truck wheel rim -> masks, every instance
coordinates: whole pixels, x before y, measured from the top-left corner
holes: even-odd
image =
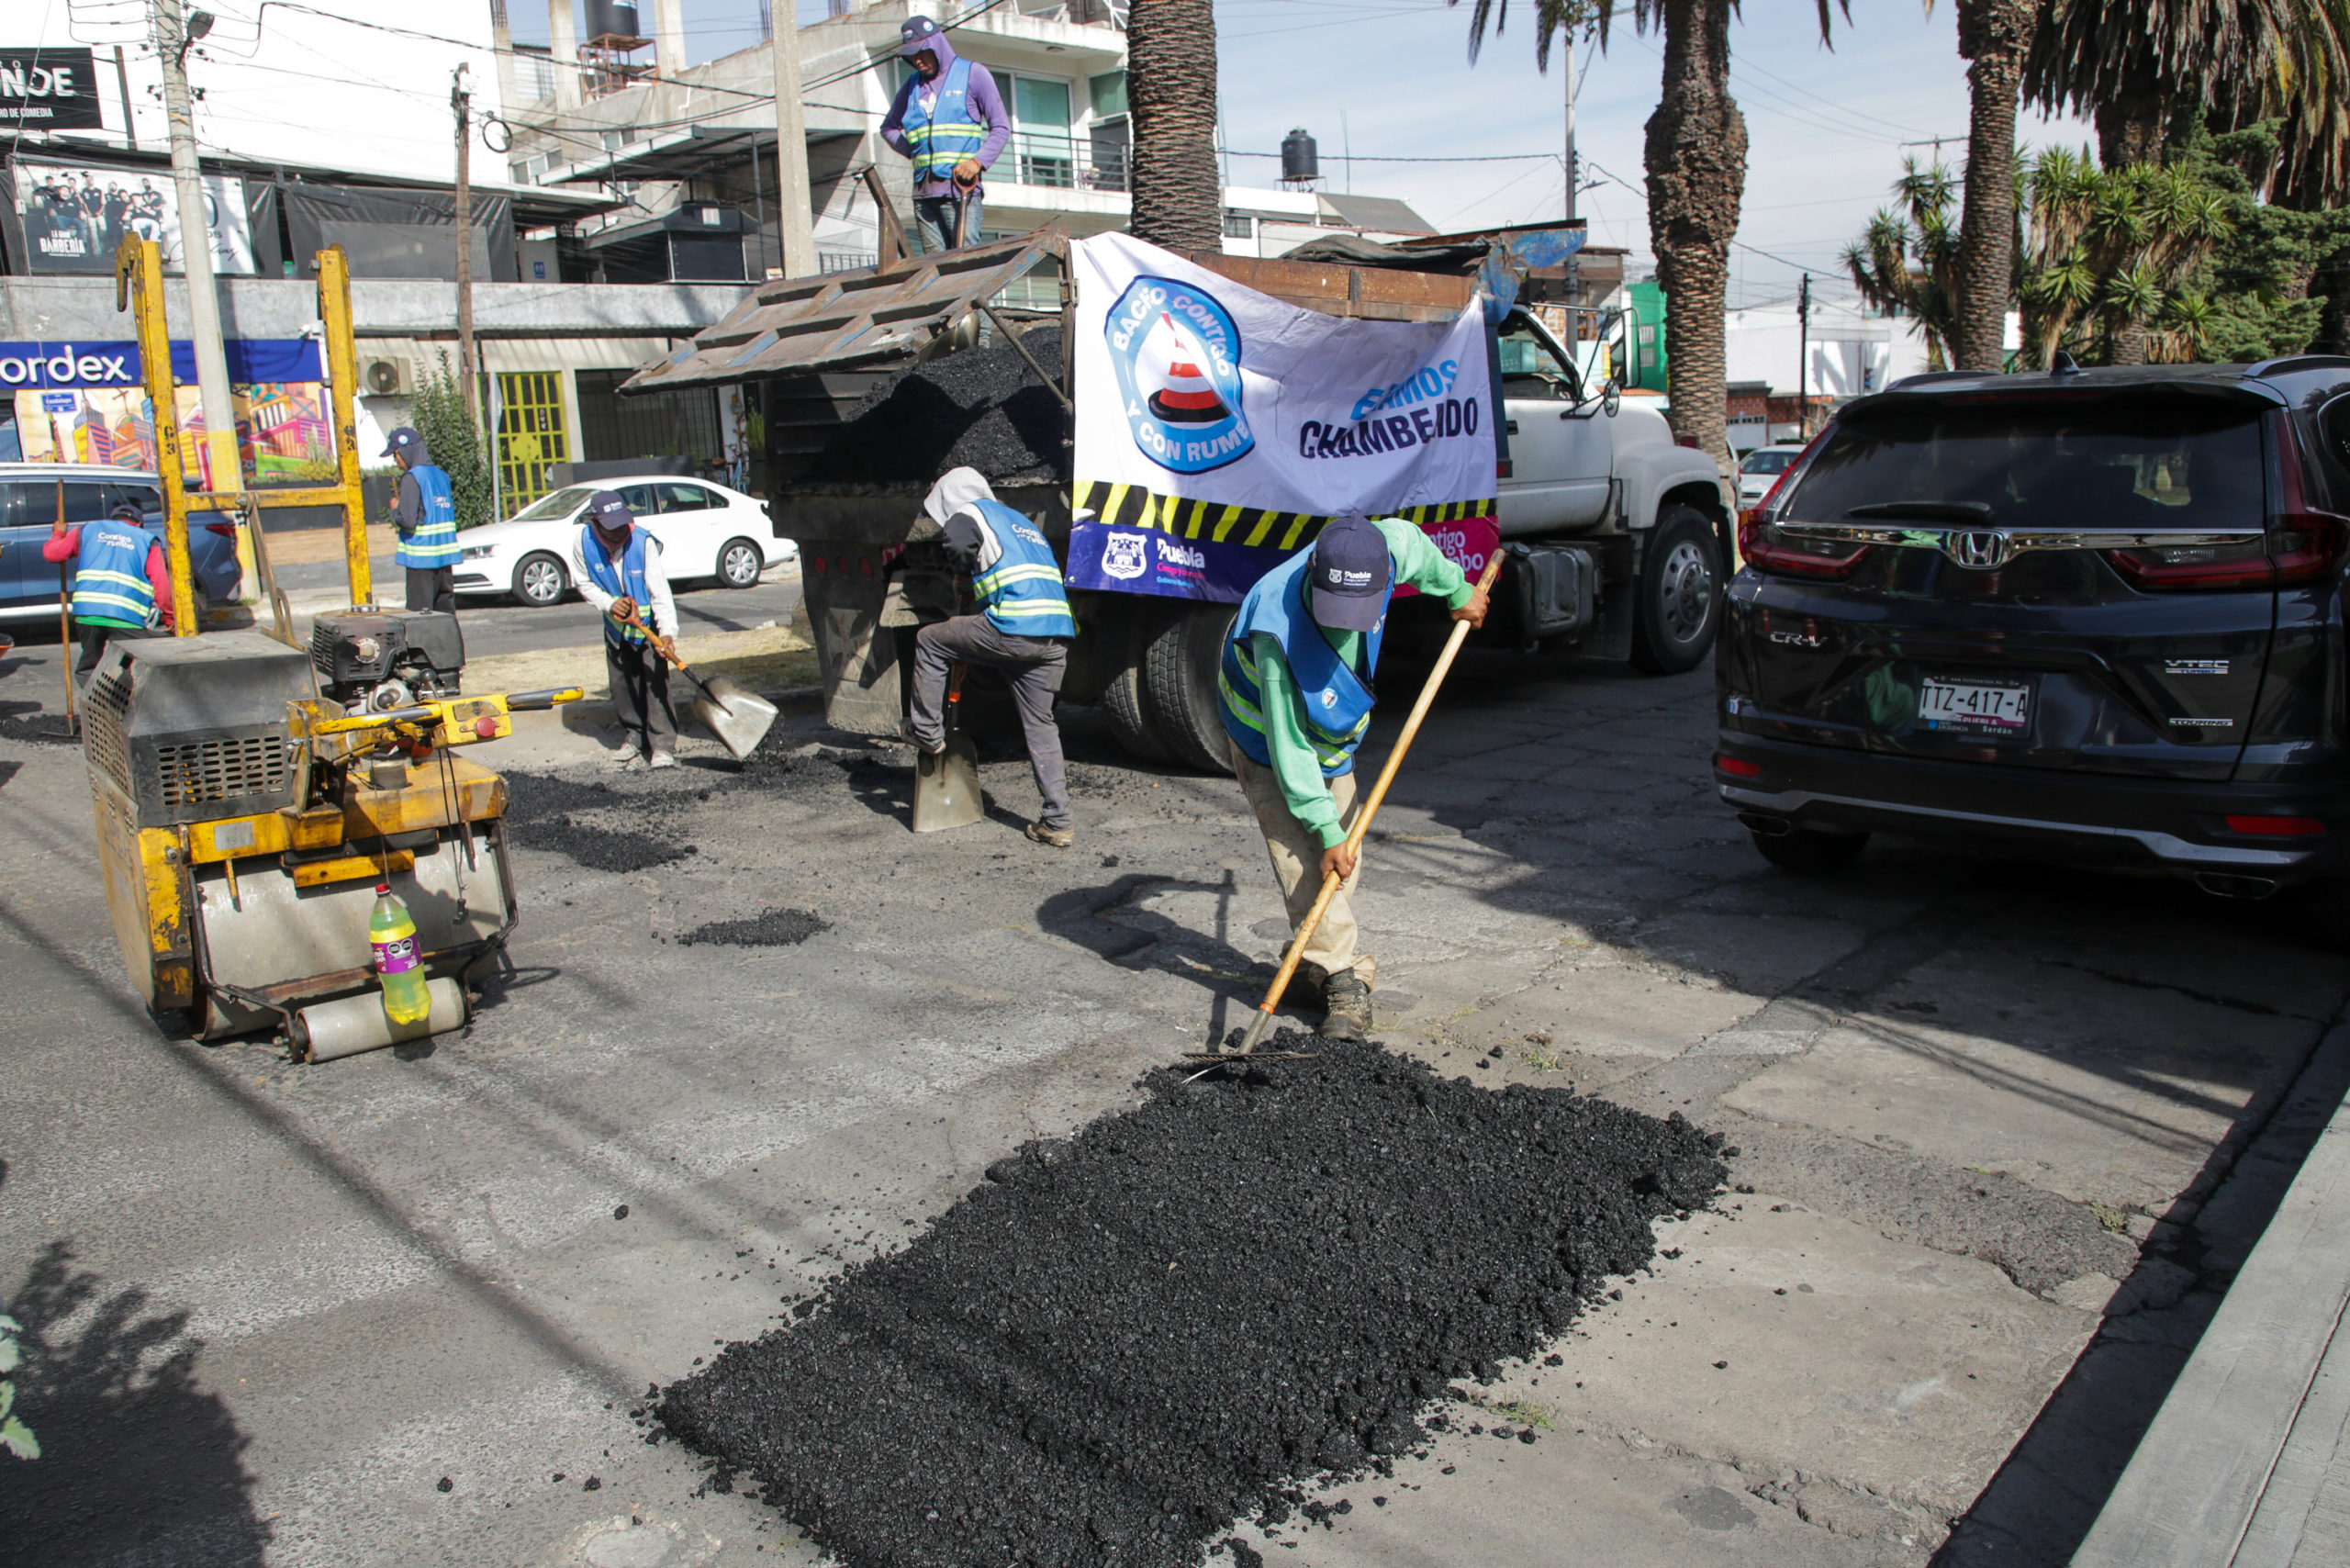
[[[561,593],[561,588],[557,568],[546,562],[533,562],[523,567],[522,588],[525,597],[538,602],[550,602]]]
[[[1712,610],[1712,576],[1702,550],[1693,542],[1684,539],[1668,553],[1659,577],[1661,621],[1669,636],[1679,644],[1693,642],[1703,633]]]

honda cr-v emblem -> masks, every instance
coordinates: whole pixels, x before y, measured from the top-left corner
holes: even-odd
[[[1947,554],[1961,566],[1975,569],[1989,569],[2002,565],[2008,556],[2009,540],[2005,534],[1990,531],[1974,531],[1947,534],[1944,547]]]

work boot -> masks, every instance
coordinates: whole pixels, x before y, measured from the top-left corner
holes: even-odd
[[[912,722],[909,718],[901,722],[901,733],[902,739],[911,745],[923,756],[935,757],[941,755],[945,748],[944,736],[934,742],[925,741],[916,732]]]
[[[1068,826],[1057,827],[1038,822],[1028,824],[1025,830],[1026,836],[1033,841],[1054,847],[1066,849],[1073,846],[1073,830]]]
[[[1361,1042],[1373,1025],[1371,989],[1351,968],[1330,978],[1324,989],[1326,1015],[1317,1032],[1326,1038]]]
[[[648,765],[644,755],[632,747],[621,751],[609,765],[615,772],[631,773],[644,770]]]
[[[655,770],[677,767],[677,763],[676,756],[669,751],[656,751],[652,754],[649,763],[649,767]]]
[[[1277,1005],[1303,1009],[1323,1005],[1329,976],[1323,967],[1310,960],[1301,960]]]

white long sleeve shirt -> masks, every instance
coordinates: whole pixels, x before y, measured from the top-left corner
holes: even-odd
[[[678,625],[659,539],[644,531],[646,542],[643,574],[651,602],[640,608],[640,616],[655,631],[666,637],[676,637]],[[572,552],[571,575],[576,588],[601,613],[608,614],[616,596],[601,590],[589,573],[586,552],[591,549],[602,552],[617,567],[620,556],[605,550],[590,526],[582,525],[575,536]]]

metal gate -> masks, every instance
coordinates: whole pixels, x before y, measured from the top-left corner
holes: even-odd
[[[553,489],[553,467],[571,460],[560,371],[498,373],[499,408],[497,437],[501,512],[508,517]]]

